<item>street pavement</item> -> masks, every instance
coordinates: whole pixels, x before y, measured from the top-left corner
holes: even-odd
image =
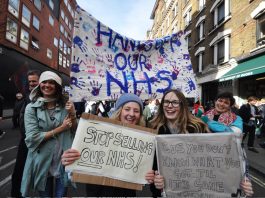
[[[4,119],[1,124],[0,127],[4,129],[8,133],[0,140],[0,197],[6,197],[10,196],[11,182],[11,175],[14,167],[16,154],[17,150],[17,146],[20,137],[18,129],[12,129],[12,120],[10,119],[12,114],[12,110],[4,110]],[[265,149],[261,148],[258,144],[261,142],[265,141],[265,137],[261,138],[256,138],[255,145],[259,153],[255,153],[246,149],[245,148],[250,168],[250,178],[253,182],[255,194],[255,197],[265,197]],[[70,188],[68,192],[68,196],[75,197],[84,197],[86,193],[85,192],[85,184],[77,184],[77,189]],[[142,192],[137,193],[137,197],[142,197],[151,196],[148,185],[146,186]],[[8,155],[3,153],[8,152]],[[247,137],[245,141],[247,143]],[[1,140],[5,139],[5,141],[1,141]]]

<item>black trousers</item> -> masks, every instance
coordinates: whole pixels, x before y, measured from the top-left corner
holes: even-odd
[[[28,149],[25,143],[24,139],[21,138],[18,148],[17,156],[16,158],[16,162],[12,176],[11,187],[11,197],[22,197],[21,193],[20,191],[22,178],[25,164],[27,156],[28,150]]]
[[[247,145],[248,147],[252,147],[254,146],[255,136],[255,131],[256,127],[254,125],[250,126],[245,124],[243,124],[243,133],[244,131],[243,140],[244,140],[248,134],[248,141]]]

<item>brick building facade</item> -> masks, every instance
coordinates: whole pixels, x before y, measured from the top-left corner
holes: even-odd
[[[201,95],[204,104],[208,101],[214,100],[218,93],[224,91],[232,91],[238,102],[241,105],[248,96],[253,95],[260,97],[265,97],[264,81],[263,77],[265,72],[264,64],[260,63],[263,59],[264,53],[265,23],[263,22],[265,18],[265,1],[257,0],[242,1],[240,0],[157,0],[150,18],[155,20],[152,28],[148,33],[149,39],[157,38],[181,30],[185,31],[192,63]]]
[[[33,69],[37,69],[41,71],[50,70],[60,73],[65,83],[69,82],[69,70],[71,59],[71,50],[75,10],[77,4],[75,0],[17,0],[2,0],[0,6],[0,65],[1,69],[0,76],[0,90],[5,99],[7,106],[10,106],[14,100],[15,93],[19,91],[25,92],[26,82],[25,76],[28,70]]]

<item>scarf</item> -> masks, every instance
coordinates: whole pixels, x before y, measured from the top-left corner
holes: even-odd
[[[237,118],[236,114],[230,111],[220,114],[219,119],[218,117],[218,122],[219,122],[227,126],[231,125],[236,119]],[[218,113],[215,109],[211,109],[213,110],[210,110],[204,113],[204,115],[208,117],[211,121],[212,119],[213,121],[214,115],[218,115]]]

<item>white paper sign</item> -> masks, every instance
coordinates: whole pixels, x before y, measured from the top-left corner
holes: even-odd
[[[168,197],[200,197],[204,198],[221,197],[231,197],[232,194],[237,194],[243,174],[243,156],[241,147],[239,134],[231,133],[222,133],[218,134],[196,134],[174,135],[160,135],[156,137],[157,143],[157,151],[158,163],[160,174],[165,177],[165,192]]]
[[[155,146],[155,137],[153,134],[135,129],[96,120],[89,120],[81,118],[79,122],[72,148],[79,150],[81,154],[80,159],[70,166],[66,166],[66,171],[72,171],[86,173],[90,175],[103,176],[128,182],[143,184],[147,183],[144,177],[147,172],[152,169]]]

